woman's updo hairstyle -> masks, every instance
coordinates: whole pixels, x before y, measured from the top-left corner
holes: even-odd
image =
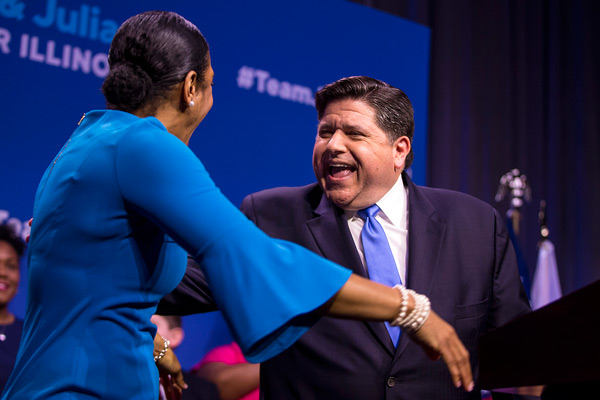
[[[196,71],[199,77],[199,82],[203,83],[205,72],[209,64],[209,55],[208,44],[196,26],[176,13],[161,11],[149,11],[134,16],[125,21],[118,29],[112,41],[108,57],[110,70],[101,88],[107,103],[107,108],[130,112],[149,105],[152,113],[168,90],[178,83],[183,81],[190,70]]]

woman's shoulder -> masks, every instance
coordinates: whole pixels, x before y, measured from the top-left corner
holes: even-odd
[[[169,133],[164,125],[155,117],[151,117],[141,118],[133,114],[127,112],[116,110],[92,110],[83,114],[78,124],[81,129],[97,129],[115,132],[138,134],[148,134],[148,132],[163,133]]]
[[[132,114],[120,111],[106,110],[101,118],[98,119],[97,124],[101,129],[110,131],[109,133],[113,135],[119,149],[131,149],[136,152],[151,152],[158,151],[164,154],[173,149],[177,152],[186,151],[187,147],[182,141],[167,131],[166,127],[155,117],[140,118]]]

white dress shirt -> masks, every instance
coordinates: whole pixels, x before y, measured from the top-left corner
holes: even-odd
[[[376,220],[381,224],[387,237],[397,268],[403,284],[406,285],[406,266],[408,254],[408,189],[404,187],[401,175],[394,185],[376,204],[379,206],[380,210],[376,216]],[[365,269],[368,272],[365,259],[361,236],[364,221],[358,216],[356,211],[345,211],[345,213],[350,231],[362,262]]]

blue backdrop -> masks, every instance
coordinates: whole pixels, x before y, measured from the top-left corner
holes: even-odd
[[[105,107],[99,88],[108,68],[106,56],[114,31],[127,17],[146,10],[165,9],[180,13],[198,26],[209,42],[215,76],[214,107],[192,138],[190,146],[204,163],[214,180],[228,198],[238,206],[245,195],[268,187],[304,185],[314,181],[311,158],[317,122],[313,96],[319,87],[344,76],[366,75],[381,79],[404,90],[414,104],[416,126],[414,144],[413,179],[420,184],[425,183],[426,123],[430,33],[428,28],[376,10],[341,0],[308,0],[291,4],[279,1],[171,2],[152,0],[139,1],[8,0],[0,2],[0,117],[0,219],[13,218],[14,222],[27,221],[32,213],[34,193],[43,171],[69,136],[84,112]],[[187,337],[178,352],[184,368],[190,368],[210,347],[231,340],[226,327],[218,312],[202,316],[187,317],[184,321]],[[21,288],[10,308],[19,316],[24,316],[26,288],[26,265],[23,261]]]

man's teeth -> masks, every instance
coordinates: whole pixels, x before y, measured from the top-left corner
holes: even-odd
[[[330,164],[329,167],[329,174],[332,176],[341,177],[346,176],[350,174],[355,170],[352,166],[345,164]]]

